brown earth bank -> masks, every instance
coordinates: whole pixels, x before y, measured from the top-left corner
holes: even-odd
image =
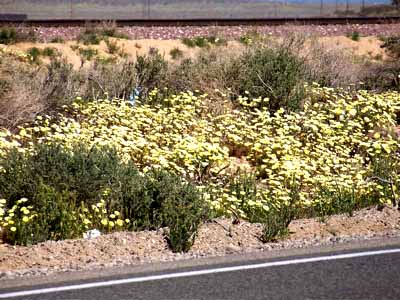
[[[121,30],[127,34],[133,39],[153,39],[162,40],[179,39],[187,37],[204,36],[211,36],[209,35],[220,36],[229,39],[235,39],[240,37],[249,32],[256,32],[264,35],[281,36],[285,36],[296,33],[300,34],[324,36],[340,36],[350,34],[357,31],[361,36],[387,36],[398,35],[400,31],[400,23],[394,23],[392,24],[356,24],[334,25],[298,25],[262,26],[192,26],[170,27],[157,26],[153,27],[143,26],[132,26],[122,27]],[[74,40],[82,29],[79,27],[34,27],[41,41],[49,41],[57,37],[61,37],[67,40]]]
[[[313,37],[307,40],[310,42],[317,42],[326,50],[346,53],[354,56],[371,60],[382,60],[387,59],[387,54],[381,46],[383,43],[379,38],[374,36],[362,37],[356,42],[345,36],[336,36],[334,37]],[[182,54],[181,60],[187,58],[194,58],[203,50],[198,47],[190,48],[185,45],[179,40],[156,40],[152,39],[130,40],[111,38],[121,50],[129,56],[134,58],[138,55],[143,55],[148,53],[152,48],[156,48],[164,56],[166,60],[173,61],[170,52],[174,49],[179,49]],[[105,57],[111,56],[108,52],[106,43],[102,41],[97,45],[84,46],[74,41],[69,41],[65,43],[45,43],[40,42],[32,43],[30,42],[18,43],[14,45],[0,45],[0,48],[6,48],[12,51],[19,51],[26,52],[33,47],[43,50],[47,47],[56,49],[58,53],[67,59],[67,61],[73,65],[75,69],[79,69],[82,65],[81,57],[78,51],[72,49],[79,46],[85,48],[89,47],[97,51],[98,55]],[[230,41],[224,46],[219,46],[222,52],[229,50],[231,52],[238,52],[243,51],[245,47],[241,43],[234,41]]]
[[[290,234],[287,239],[268,243],[261,242],[259,238],[262,231],[262,224],[253,224],[243,221],[234,224],[231,219],[221,218],[202,225],[192,248],[188,253],[174,253],[169,250],[163,233],[165,229],[157,231],[127,232],[119,232],[88,239],[57,241],[49,241],[29,247],[0,244],[0,281],[25,276],[34,276],[81,270],[99,269],[107,267],[137,265],[148,263],[171,261],[203,257],[212,257],[233,254],[257,252],[288,248],[300,248],[384,237],[400,236],[400,210],[386,206],[383,210],[368,208],[355,212],[354,216],[338,215],[327,217],[324,221],[317,219],[305,219],[293,221],[290,225]]]

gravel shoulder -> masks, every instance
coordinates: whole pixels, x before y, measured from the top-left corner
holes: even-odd
[[[270,243],[262,243],[259,239],[262,229],[262,224],[253,224],[243,221],[233,225],[232,220],[225,218],[217,219],[202,226],[194,245],[188,253],[173,253],[169,250],[163,234],[163,230],[155,231],[131,232],[119,232],[87,240],[81,239],[77,240],[51,241],[32,246],[25,247],[0,244],[0,281],[21,277],[39,276],[81,270],[105,269],[111,267],[138,266],[150,263],[177,261],[207,257],[216,257],[234,254],[265,252],[273,250],[297,248],[336,244],[385,237],[400,237],[400,211],[394,208],[385,207],[382,211],[372,208],[360,210],[351,217],[344,215],[331,216],[323,222],[317,219],[305,219],[293,221],[290,227],[290,236],[286,240]]]
[[[392,24],[354,24],[332,25],[297,25],[263,26],[176,26],[172,27],[168,26],[156,26],[152,27],[144,26],[127,26],[122,28],[122,31],[129,35],[133,39],[144,39],[169,40],[194,37],[197,36],[221,36],[228,39],[236,39],[250,32],[274,36],[285,36],[294,34],[298,34],[322,36],[344,36],[353,32],[357,32],[362,36],[388,36],[397,35],[400,31],[400,23],[394,23]],[[82,28],[78,27],[36,27],[35,29],[41,41],[49,41],[56,37],[61,37],[67,40],[74,40],[80,32]]]

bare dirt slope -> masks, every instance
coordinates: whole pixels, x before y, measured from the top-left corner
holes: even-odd
[[[36,245],[25,247],[0,244],[0,280],[25,275],[43,275],[55,272],[127,265],[137,265],[143,263],[169,261],[208,256],[219,256],[234,253],[252,252],[283,248],[299,248],[317,245],[388,236],[400,236],[400,210],[387,207],[380,211],[375,208],[366,209],[356,212],[354,216],[339,215],[330,217],[323,222],[317,219],[296,220],[290,226],[290,236],[286,240],[270,243],[262,243],[259,239],[262,229],[262,224],[251,224],[242,220],[239,224],[234,224],[228,219],[219,219],[203,225],[192,249],[187,253],[172,253],[169,249],[162,230],[158,231],[132,232],[119,232],[102,236],[89,240],[50,241]]]
[[[384,49],[380,47],[383,43],[376,37],[361,37],[359,41],[354,41],[347,37],[343,36],[336,36],[332,37],[315,37],[310,40],[320,43],[323,48],[341,52],[342,51],[359,58],[372,59],[385,59],[387,56]],[[202,50],[198,47],[190,48],[183,44],[181,40],[162,40],[146,39],[136,40],[112,39],[123,52],[134,58],[138,55],[142,55],[148,53],[150,49],[155,48],[169,61],[173,61],[170,52],[174,49],[178,49],[182,51],[183,56],[178,59],[193,58]],[[90,48],[98,51],[98,55],[105,57],[111,56],[104,41],[97,45],[85,46],[74,41],[69,41],[65,43],[20,43],[10,46],[0,45],[0,47],[5,47],[11,50],[18,51],[27,52],[30,48],[35,47],[42,49],[49,47],[54,48],[76,68],[80,67],[82,62],[82,58],[78,51],[73,47]],[[219,46],[221,53],[228,51],[230,52],[243,50],[243,45],[235,41],[229,41],[226,46]]]

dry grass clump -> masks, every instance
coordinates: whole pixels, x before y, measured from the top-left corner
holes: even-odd
[[[73,71],[72,66],[62,59],[52,59],[49,65],[34,65],[16,60],[12,57],[3,56],[0,62],[0,127],[12,129],[21,124],[34,119],[39,114],[55,112],[61,106],[68,103],[77,96],[79,89],[79,84],[78,75]]]

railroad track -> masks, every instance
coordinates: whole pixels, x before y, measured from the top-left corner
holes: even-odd
[[[239,25],[258,26],[268,25],[273,26],[289,24],[306,25],[325,25],[348,24],[381,24],[400,23],[400,16],[393,16],[389,17],[322,17],[300,18],[261,18],[213,19],[152,19],[131,19],[114,20],[120,26],[195,26],[235,26]],[[29,26],[65,27],[70,26],[83,26],[89,22],[98,23],[106,20],[94,19],[96,20],[76,19],[55,19],[35,20],[29,19],[24,15],[15,15],[13,16],[0,14],[0,25],[19,25],[23,24]]]

